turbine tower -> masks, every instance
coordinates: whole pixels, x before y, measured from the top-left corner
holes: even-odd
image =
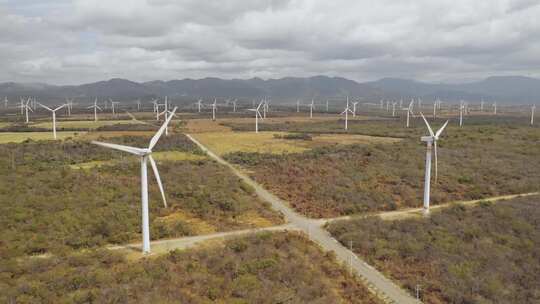
[[[217,104],[217,100],[215,97],[214,102],[212,105],[212,120],[215,121],[216,119]]]
[[[413,115],[413,111],[412,111],[414,103],[414,99],[413,101],[412,99],[407,108],[404,108],[402,109],[407,111],[406,123],[406,127],[409,128],[410,124],[410,116]]]
[[[422,113],[420,113],[427,127],[429,132],[429,136],[422,136],[420,141],[426,142],[427,147],[426,154],[425,174],[424,187],[424,193],[423,206],[425,215],[429,214],[430,200],[430,192],[431,170],[431,157],[433,152],[435,159],[435,184],[437,181],[438,174],[437,151],[437,142],[439,139],[439,137],[447,125],[448,123],[448,119],[445,124],[434,134],[429,124],[426,119]]]
[[[167,207],[166,199],[157,167],[155,162],[151,155],[153,149],[164,132],[169,122],[172,118],[176,110],[176,106],[170,115],[158,131],[152,138],[149,144],[148,148],[139,148],[115,144],[105,143],[104,142],[92,141],[93,144],[130,153],[140,157],[141,165],[141,192],[142,214],[142,231],[143,243],[142,250],[144,254],[150,253],[150,234],[149,219],[148,196],[147,165],[149,160],[152,168],[163,199],[164,206]]]

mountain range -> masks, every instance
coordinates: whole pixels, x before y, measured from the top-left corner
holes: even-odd
[[[459,84],[429,83],[406,79],[392,78],[385,78],[375,81],[362,83],[339,77],[315,76],[306,78],[292,77],[264,80],[259,78],[243,79],[229,79],[211,78],[162,81],[136,82],[125,79],[115,78],[109,80],[79,85],[52,85],[41,83],[18,83],[12,82],[0,83],[0,96],[6,96],[10,99],[17,99],[21,96],[34,96],[41,100],[50,101],[66,98],[72,98],[88,100],[108,98],[123,100],[130,100],[166,96],[178,100],[192,100],[196,98],[210,99],[215,97],[224,98],[254,99],[266,96],[277,102],[284,102],[300,99],[342,99],[348,96],[365,101],[376,101],[380,99],[419,98],[426,100],[440,98],[446,101],[469,100],[473,101],[483,99],[487,101],[499,101],[507,103],[536,103],[540,98],[540,79],[520,76],[493,76],[480,81]]]

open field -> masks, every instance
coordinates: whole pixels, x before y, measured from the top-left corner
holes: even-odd
[[[76,249],[92,248],[109,244],[119,244],[140,240],[140,198],[139,179],[140,165],[133,156],[93,145],[85,141],[68,140],[64,141],[42,141],[0,145],[0,222],[5,228],[0,233],[0,257],[4,258],[16,256],[54,252],[58,253]],[[269,226],[282,223],[281,217],[258,199],[251,188],[232,175],[227,169],[208,159],[184,135],[171,135],[162,138],[156,147],[156,156],[169,207],[164,208],[155,182],[149,170],[150,219],[152,239],[157,239],[239,229]],[[106,139],[110,142],[135,146],[147,146],[150,136],[123,136]],[[87,170],[72,170],[77,164],[87,165]],[[88,166],[88,164],[98,164],[110,161],[107,166]]]
[[[366,121],[351,125],[350,133],[383,136],[396,135],[404,139],[390,144],[367,144],[325,146],[298,153],[278,154],[247,152],[235,152],[224,155],[226,159],[248,170],[253,177],[277,195],[290,202],[293,207],[300,212],[313,217],[329,217],[382,210],[394,210],[406,207],[420,207],[422,202],[425,155],[425,145],[420,142],[419,137],[428,133],[417,120],[412,128],[406,129],[397,121]],[[459,200],[478,199],[485,197],[539,191],[540,180],[540,128],[508,124],[497,121],[491,123],[475,122],[469,126],[459,128],[451,124],[442,136],[439,145],[439,175],[437,183],[432,183],[432,204]],[[322,133],[334,131],[335,124],[328,121],[328,125],[311,123],[292,125],[290,131]],[[441,124],[439,120],[434,127]],[[279,129],[285,129],[282,124]]]
[[[84,253],[72,253],[62,257],[18,261],[18,262],[2,260],[0,266],[4,275],[0,277],[0,302],[35,303],[83,303],[88,302],[101,303],[124,302],[181,303],[344,303],[371,304],[380,303],[366,288],[348,275],[345,269],[337,265],[335,258],[324,253],[305,238],[293,233],[260,233],[255,235],[229,240],[225,242],[185,251],[173,251],[167,254],[134,261],[127,260],[121,253],[103,250]]]
[[[318,147],[327,145],[346,144],[364,144],[391,143],[400,140],[396,139],[359,135],[337,134],[329,134],[305,137],[301,134],[294,134],[283,132],[206,132],[204,133],[197,133],[193,135],[212,151],[220,155],[225,155],[229,153],[240,152],[275,154],[292,153],[300,153]]]
[[[19,143],[29,139],[37,141],[38,140],[53,140],[53,136],[52,132],[0,132],[0,144],[11,143]],[[73,137],[83,136],[86,132],[77,132],[57,131],[57,139],[64,139],[68,138]]]
[[[375,217],[330,223],[328,229],[339,241],[348,246],[352,240],[354,251],[373,265],[414,293],[417,283],[421,289],[421,297],[424,303],[538,303],[540,299],[540,263],[540,196],[536,195],[493,203],[485,202],[476,207],[467,207],[460,205],[445,209],[434,211],[429,218],[411,218],[402,220],[386,221]]]
[[[118,124],[140,124],[136,121],[132,120],[100,120],[96,121],[90,120],[92,121],[57,121],[57,129],[67,128],[66,129],[72,128],[81,129],[95,129],[104,126],[108,126]],[[52,122],[42,122],[31,125],[34,127],[52,129]]]

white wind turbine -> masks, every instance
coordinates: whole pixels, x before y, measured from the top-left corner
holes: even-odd
[[[311,104],[309,104],[310,110],[310,118],[313,118],[314,100],[312,98]]]
[[[348,130],[348,113],[354,113],[349,107],[349,99],[347,96],[347,101],[345,110],[341,113],[339,114],[341,115],[345,114],[345,122],[344,129],[347,130]]]
[[[137,106],[137,110],[139,113],[140,110],[141,102],[139,98],[136,102]]]
[[[530,124],[533,125],[534,123],[534,118],[536,106],[534,103],[531,108],[531,115]]]
[[[217,100],[215,97],[214,102],[212,105],[212,120],[215,121],[216,119],[217,104]]]
[[[431,170],[431,156],[433,152],[435,158],[435,184],[437,181],[438,174],[437,151],[437,142],[439,139],[439,137],[447,125],[448,123],[448,119],[445,123],[435,134],[429,124],[422,113],[420,113],[428,129],[430,136],[421,136],[421,141],[426,142],[427,147],[426,156],[425,172],[424,189],[424,198],[423,202],[424,214],[429,214],[430,198],[430,192]],[[433,151],[432,150],[433,145]]]
[[[148,160],[149,160],[159,187],[164,204],[165,207],[167,207],[166,199],[157,167],[155,162],[151,155],[152,150],[165,130],[169,122],[173,115],[170,115],[158,131],[152,138],[149,144],[148,148],[140,148],[121,145],[94,141],[91,142],[97,145],[130,153],[139,156],[141,161],[141,192],[142,214],[142,229],[143,245],[142,250],[144,254],[150,253],[150,234],[149,219],[148,196],[147,166]],[[176,106],[172,112],[174,114],[176,110]]]
[[[233,112],[236,112],[237,100],[238,99],[234,99],[232,102],[233,106]]]
[[[297,113],[300,112],[300,103],[299,99],[297,99],[296,106],[296,111]]]
[[[109,98],[110,105],[111,103],[112,115],[114,116],[116,115],[115,110],[115,105],[119,104],[119,102],[114,102],[110,99]]]
[[[202,101],[202,99],[199,99],[196,104],[197,104],[198,108],[198,113],[202,112],[201,111]]]
[[[88,108],[93,108],[94,110],[94,121],[98,121],[97,110],[103,111],[102,110],[97,104],[97,98],[95,98],[94,105],[87,107]]]
[[[408,107],[406,108],[404,108],[402,109],[407,111],[406,123],[406,127],[409,128],[410,124],[410,116],[413,115],[414,115],[412,109],[413,109],[414,101],[415,100],[411,100]]]
[[[53,138],[56,139],[57,139],[56,130],[56,112],[66,106],[68,105],[64,104],[54,109],[52,109],[40,103],[39,104],[40,106],[52,112],[52,120],[53,134]]]
[[[263,101],[261,101],[257,107],[252,109],[248,109],[248,111],[253,111],[255,114],[255,132],[258,133],[258,121],[260,117],[262,119],[263,117],[260,112],[259,110],[263,105]]]
[[[26,101],[27,102],[22,104],[24,108],[25,112],[25,121],[27,125],[29,122],[29,109],[32,113],[33,111],[29,104],[30,104],[30,98]]]
[[[166,121],[168,120],[168,116],[169,114],[173,114],[172,112],[168,110],[168,102],[167,97],[165,97],[164,110],[163,112],[159,113],[158,112],[158,116],[164,115],[164,117]],[[165,129],[165,136],[168,136],[168,126],[166,126]]]
[[[484,101],[482,98],[480,105],[480,111],[483,112],[484,108]]]
[[[459,109],[460,113],[459,122],[459,126],[462,127],[463,123],[463,116],[464,106],[464,102],[462,101],[460,101]]]
[[[264,97],[263,110],[263,118],[266,119],[267,115],[267,114],[269,111],[269,101],[265,98]]]
[[[66,98],[66,103],[67,107],[66,108],[67,112],[67,116],[71,116],[72,105],[73,103],[73,99]]]
[[[493,104],[494,115],[497,115],[497,104],[495,101]]]
[[[352,102],[353,106],[352,114],[354,118],[355,116],[356,118],[356,111],[358,102]]]
[[[330,101],[326,100],[326,111],[328,114],[329,110],[329,102]]]
[[[435,100],[434,104],[433,105],[433,119],[437,118],[436,117],[436,112],[438,104],[438,100]]]
[[[395,113],[396,103],[395,101],[393,102],[392,103],[392,117],[395,117]]]

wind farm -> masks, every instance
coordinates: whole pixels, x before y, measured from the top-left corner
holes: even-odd
[[[310,303],[399,304],[488,303],[540,303],[540,129],[536,108],[540,100],[540,73],[536,69],[534,21],[540,11],[535,3],[419,3],[323,3],[298,1],[238,3],[138,1],[128,4],[88,1],[46,2],[38,1],[0,3],[0,24],[5,24],[0,75],[0,269],[0,303]]]

